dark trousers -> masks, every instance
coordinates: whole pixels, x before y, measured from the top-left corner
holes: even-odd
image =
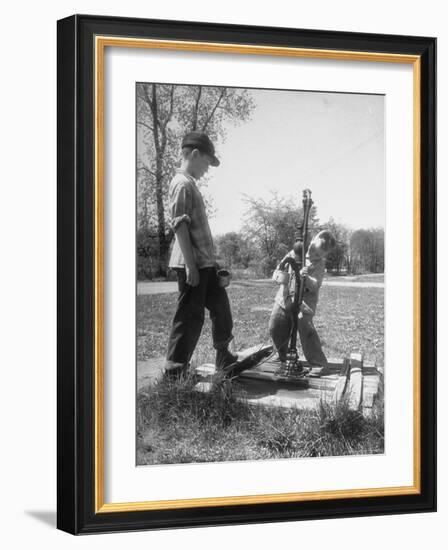
[[[177,269],[179,292],[176,311],[173,320],[168,343],[166,369],[175,368],[187,365],[190,360],[200,336],[204,320],[205,307],[209,311],[212,327],[213,346],[217,349],[225,349],[233,337],[232,332],[233,324],[229,301],[226,290],[218,286],[217,270],[213,267],[199,269],[200,281],[198,287],[192,287],[186,283],[186,271],[182,269]]]
[[[320,340],[314,325],[312,316],[300,313],[297,326],[304,355],[309,364],[315,366],[325,366],[327,362]],[[293,325],[293,320],[291,310],[283,308],[275,304],[270,317],[269,325],[270,335],[277,350],[281,361],[285,361],[287,355],[290,337]]]

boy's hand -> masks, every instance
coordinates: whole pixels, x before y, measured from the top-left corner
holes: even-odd
[[[300,270],[300,274],[303,278],[304,277],[308,276],[308,267],[306,266],[304,267]]]
[[[300,310],[301,316],[299,316],[300,318],[304,316],[305,315],[309,315],[313,316],[314,315],[314,311],[304,302],[302,302],[300,306]]]
[[[187,265],[186,270],[186,277],[187,275],[186,282],[187,284],[193,287],[197,287],[199,284],[200,279],[199,272],[198,268],[194,265],[189,267]]]

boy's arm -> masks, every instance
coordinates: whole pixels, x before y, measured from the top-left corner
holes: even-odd
[[[324,268],[316,267],[318,268],[314,270],[312,269],[312,276],[309,272],[310,268],[312,268],[314,264],[311,264],[301,269],[300,273],[304,278],[305,288],[313,292],[319,289],[322,283],[323,279],[324,272]]]
[[[187,278],[186,283],[194,287],[199,285],[199,272],[197,268],[193,251],[188,227],[191,222],[192,208],[192,199],[191,190],[187,185],[183,184],[178,186],[173,195],[171,203],[171,224],[174,231],[184,258]]]
[[[293,250],[292,250],[288,252],[277,265],[274,273],[280,270],[280,267],[283,262],[288,258],[295,258],[295,254],[294,254]]]
[[[183,255],[185,260],[186,266],[187,284],[193,287],[199,286],[199,272],[195,262],[193,251],[191,244],[190,236],[187,223],[183,220],[177,227],[175,232]]]
[[[280,266],[285,259],[289,257],[293,257],[294,255],[293,251],[289,251],[283,258],[276,267],[276,268],[273,273],[272,278],[273,281],[278,283],[281,284],[279,277],[282,277],[284,271],[280,270]]]

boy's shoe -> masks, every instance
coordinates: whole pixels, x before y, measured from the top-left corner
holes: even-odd
[[[276,370],[275,369],[275,374],[280,375],[280,376],[286,373],[287,372],[286,359],[282,357],[280,357],[277,353],[270,361],[274,366]]]
[[[184,364],[167,362],[165,366],[163,377],[166,380],[177,380],[182,377],[186,376],[189,371],[190,363]]]
[[[310,365],[310,370],[308,376],[315,378],[316,377],[320,377],[324,368],[322,365]]]
[[[227,349],[218,349],[216,355],[215,365],[217,370],[222,370],[229,366],[238,361],[238,356],[233,354]]]
[[[272,355],[273,349],[273,345],[268,346],[263,346],[254,352],[241,358],[239,356],[235,356],[229,352],[227,352],[225,362],[229,364],[218,370],[224,374],[225,378],[233,378],[240,375],[244,371],[248,370],[258,365],[265,360],[266,360]]]

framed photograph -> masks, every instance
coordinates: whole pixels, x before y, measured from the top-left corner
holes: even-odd
[[[73,534],[435,511],[436,505],[436,259],[435,156],[436,38],[74,15],[58,23],[58,528]]]

